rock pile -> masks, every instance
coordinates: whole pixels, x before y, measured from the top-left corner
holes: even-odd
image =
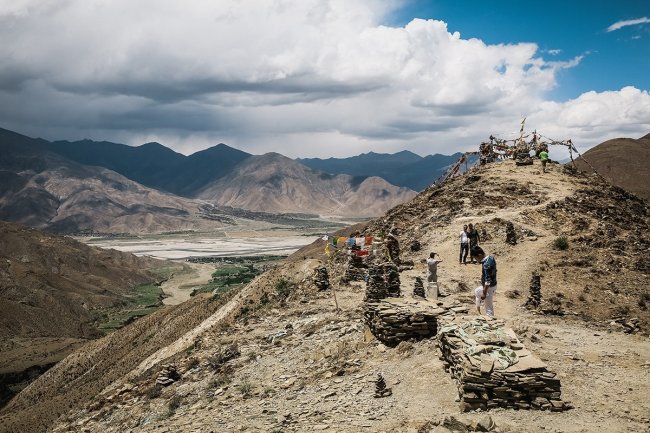
[[[393,263],[398,264],[400,263],[400,249],[399,242],[396,237],[396,233],[391,232],[387,236],[385,241],[385,245],[388,253],[389,258]]]
[[[366,301],[375,300],[380,300],[385,298],[388,296],[386,286],[383,270],[383,264],[376,264],[371,266],[368,273],[368,279],[366,285]]]
[[[367,265],[364,263],[363,258],[353,254],[349,256],[349,257],[343,278],[343,280],[347,282],[352,281],[365,281],[367,274]]]
[[[422,280],[420,277],[416,277],[414,286],[413,295],[415,297],[419,297],[426,298],[425,294],[424,285]]]
[[[175,366],[171,364],[166,364],[162,366],[162,369],[158,375],[156,380],[156,384],[162,386],[168,386],[180,379],[180,376]]]
[[[392,395],[392,388],[387,388],[385,380],[382,374],[378,372],[377,377],[375,384],[375,392],[374,397],[377,398],[387,397]]]
[[[506,243],[510,244],[511,245],[516,245],[517,243],[517,235],[515,229],[515,228],[512,222],[508,221],[506,224]]]
[[[519,156],[515,161],[515,163],[518,167],[519,166],[533,165],[533,159],[529,156],[525,157],[523,157],[519,158]]]
[[[435,336],[438,328],[438,317],[448,312],[448,310],[428,301],[410,301],[403,299],[388,298],[378,301],[366,302],[364,306],[364,316],[365,322],[375,337],[388,346],[397,346],[400,342],[412,339],[419,340]]]
[[[531,308],[537,308],[540,306],[542,298],[541,291],[541,277],[537,272],[533,272],[529,289],[529,296],[525,304],[526,307]]]
[[[622,328],[623,332],[630,334],[636,333],[640,331],[640,319],[635,317],[628,319],[624,317],[620,317],[613,320],[610,324],[617,324]]]
[[[498,407],[557,411],[568,410],[571,406],[561,400],[561,390],[560,381],[553,372],[547,370],[546,365],[525,349],[512,330],[505,327],[503,321],[480,318],[472,320],[452,323],[440,329],[438,340],[445,366],[457,382],[461,408],[464,412],[477,409],[486,410]]]
[[[387,295],[390,297],[399,297],[401,294],[399,268],[394,264],[389,262],[384,264],[384,272],[386,276],[386,285]]]
[[[368,277],[366,287],[366,300],[376,300],[383,299],[387,297],[398,297],[401,295],[399,271],[396,265],[390,262],[389,262],[372,265],[368,272]]]
[[[329,276],[328,271],[326,266],[320,266],[315,269],[314,283],[316,287],[320,290],[328,290],[330,287]]]

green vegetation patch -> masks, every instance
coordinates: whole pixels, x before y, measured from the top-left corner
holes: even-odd
[[[562,250],[567,250],[569,246],[569,242],[567,238],[567,237],[562,236],[557,238],[553,241],[553,245],[555,249]]]
[[[218,264],[217,269],[212,273],[212,278],[208,284],[196,289],[192,292],[192,296],[201,293],[212,293],[216,295],[226,293],[232,289],[240,287],[247,284],[274,264],[273,263],[286,258],[286,256],[276,255],[265,255],[263,256],[233,257],[199,257],[188,259],[188,261],[199,263],[214,263]]]
[[[123,307],[118,307],[100,310],[98,310],[96,319],[97,327],[105,333],[108,333],[121,328],[139,318],[150,314],[158,309],[162,305],[163,293],[161,287],[155,284],[145,284],[134,288],[131,294],[127,296],[127,305]]]

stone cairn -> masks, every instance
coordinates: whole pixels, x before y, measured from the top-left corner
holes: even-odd
[[[375,384],[375,392],[374,397],[377,398],[387,397],[392,395],[392,388],[387,388],[385,380],[382,374],[378,372],[377,377]]]
[[[180,379],[180,376],[177,371],[175,366],[171,364],[162,365],[162,369],[158,375],[156,380],[156,384],[162,386],[168,386]]]
[[[426,298],[425,294],[424,285],[422,280],[420,277],[416,277],[414,286],[413,295],[415,297],[419,297]]]
[[[363,258],[353,254],[349,256],[347,264],[343,278],[344,281],[365,281],[367,274],[367,265],[364,263]]]
[[[413,340],[420,340],[436,336],[438,325],[438,317],[446,313],[446,309],[430,304],[423,306],[406,303],[404,299],[387,298],[383,300],[366,302],[364,306],[364,318],[365,322],[375,337],[387,346],[393,347],[398,345],[401,341]]]
[[[512,222],[508,221],[506,225],[506,243],[510,244],[511,245],[516,245],[517,243],[517,237],[514,225]]]
[[[531,308],[537,308],[540,306],[542,298],[541,289],[541,277],[537,272],[533,272],[530,285],[529,292],[529,296],[525,304],[526,307]]]
[[[329,276],[328,271],[326,266],[320,266],[315,269],[314,283],[317,288],[321,291],[328,290],[330,287]]]
[[[417,252],[421,250],[421,244],[418,240],[414,240],[410,245],[410,250],[413,252]]]
[[[366,286],[366,301],[385,299],[388,295],[386,286],[386,282],[384,277],[383,266],[382,264],[376,264],[371,266],[368,273],[368,278]]]
[[[386,246],[389,258],[393,263],[398,264],[400,263],[400,249],[399,242],[396,237],[396,233],[392,232],[387,235],[385,242],[385,246]]]
[[[399,268],[394,264],[389,262],[384,264],[384,271],[386,275],[386,283],[387,295],[390,297],[399,297],[401,294]]]
[[[499,407],[507,408],[561,411],[571,408],[571,405],[561,400],[561,384],[555,373],[548,371],[544,363],[533,357],[523,346],[516,337],[508,342],[509,347],[505,347],[494,342],[481,341],[474,345],[468,342],[467,334],[441,329],[438,335],[438,343],[441,350],[441,356],[446,368],[457,382],[461,411],[466,412],[472,410],[487,410]],[[522,355],[513,366],[504,369],[488,354],[490,350],[503,350],[510,349]],[[514,335],[514,331],[503,329],[503,323],[496,322],[493,326],[500,329],[508,335]],[[468,354],[474,353],[480,344],[482,354],[473,356]]]

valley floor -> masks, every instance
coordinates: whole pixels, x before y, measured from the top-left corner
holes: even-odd
[[[104,248],[110,248],[139,255],[145,255],[160,259],[168,259],[177,260],[191,257],[214,256],[246,256],[262,254],[270,254],[287,255],[317,239],[319,235],[302,235],[293,231],[270,231],[225,232],[213,234],[197,235],[150,235],[143,238],[136,237],[118,238],[103,238],[99,239],[87,238],[80,239],[89,245]]]

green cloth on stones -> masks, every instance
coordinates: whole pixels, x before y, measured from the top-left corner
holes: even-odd
[[[439,334],[454,334],[466,344],[465,355],[473,358],[480,362],[480,357],[483,352],[495,360],[495,368],[503,370],[518,362],[518,356],[509,346],[510,337],[506,333],[503,328],[481,319],[478,319],[460,324],[451,324],[444,326],[439,330]]]

